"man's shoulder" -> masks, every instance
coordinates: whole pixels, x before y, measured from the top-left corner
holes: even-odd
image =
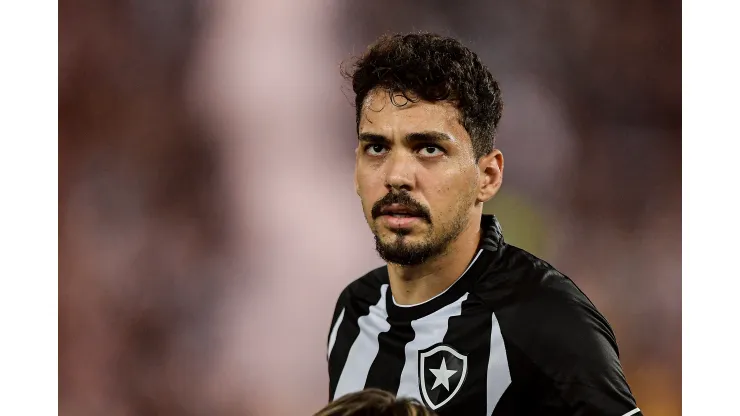
[[[513,342],[531,346],[544,342],[556,349],[560,347],[567,348],[579,346],[595,346],[605,341],[618,352],[612,327],[587,296],[570,278],[545,261],[530,253],[514,246],[507,245],[499,260],[480,276],[476,284],[475,292],[492,310],[501,322],[502,328]]]
[[[340,294],[339,299],[345,302],[359,301],[368,301],[375,303],[380,296],[380,290],[383,285],[388,283],[388,277],[387,266],[383,265],[370,271],[346,285]]]
[[[526,251],[513,246],[505,246],[497,259],[478,279],[476,293],[491,309],[496,318],[508,351],[515,357],[536,367],[538,372],[554,383],[568,403],[573,404],[575,400],[589,400],[590,409],[602,408],[617,409],[616,414],[622,414],[636,407],[624,377],[619,360],[619,351],[614,333],[607,320],[573,281],[550,264]]]
[[[549,263],[527,251],[512,245],[507,244],[501,250],[497,257],[475,281],[474,293],[495,309],[515,303],[526,306],[542,305],[556,307],[565,307],[572,304],[581,304],[585,307],[594,308],[590,300],[572,280]]]

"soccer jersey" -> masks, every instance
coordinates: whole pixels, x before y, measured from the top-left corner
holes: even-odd
[[[415,397],[442,416],[461,415],[475,416],[526,415],[597,415],[626,416],[641,415],[622,372],[614,333],[607,321],[573,282],[550,265],[527,252],[505,243],[496,217],[483,215],[480,244],[466,271],[444,292],[423,303],[409,306],[396,304],[390,287],[387,266],[375,269],[347,286],[338,298],[329,333],[327,358],[330,378],[330,400],[370,387],[380,388],[402,397]]]

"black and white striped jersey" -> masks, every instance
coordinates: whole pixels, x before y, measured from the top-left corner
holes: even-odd
[[[386,266],[376,269],[347,286],[338,298],[329,333],[327,354],[330,379],[330,400],[370,387],[381,388],[401,396],[417,398],[442,416],[539,415],[598,415],[621,416],[641,415],[621,369],[615,337],[607,321],[572,281],[548,264],[523,250],[505,243],[498,223],[493,216],[483,215],[481,243],[468,268],[457,281],[441,294],[421,304],[410,306],[397,305],[393,299]]]

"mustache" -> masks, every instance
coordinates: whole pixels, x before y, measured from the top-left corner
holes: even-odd
[[[382,209],[394,204],[402,205],[408,209],[413,215],[421,218],[429,222],[432,220],[428,210],[423,205],[416,201],[406,192],[401,192],[399,193],[388,193],[374,204],[371,211],[372,218],[375,219],[382,215]]]

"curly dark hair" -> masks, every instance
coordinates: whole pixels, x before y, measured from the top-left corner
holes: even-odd
[[[391,393],[375,388],[369,388],[364,390],[348,394],[329,404],[313,416],[436,416],[435,412],[425,406],[417,400],[409,398],[397,398]]]
[[[420,33],[385,35],[381,37],[348,68],[342,68],[342,73],[351,82],[355,95],[356,119],[358,131],[363,101],[372,90],[379,87],[387,90],[394,105],[398,105],[393,98],[398,93],[411,102],[421,100],[432,102],[449,101],[459,110],[461,124],[471,137],[474,151],[477,159],[491,152],[494,146],[496,128],[501,117],[503,104],[499,85],[485,65],[481,63],[477,55],[457,40],[431,33]]]

